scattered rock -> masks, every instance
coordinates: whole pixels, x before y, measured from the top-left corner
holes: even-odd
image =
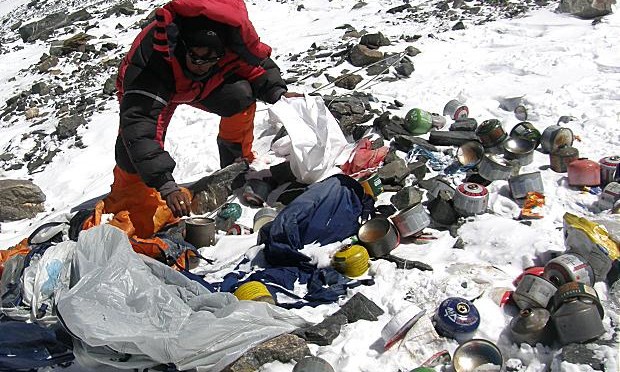
[[[300,360],[311,353],[305,341],[299,337],[292,334],[284,334],[267,341],[266,341],[243,354],[240,358],[224,369],[224,372],[252,372],[256,371],[264,364],[276,361],[283,363],[287,363],[293,360]]]
[[[26,180],[6,179],[0,181],[0,221],[13,221],[35,217],[37,213],[45,211],[44,204],[46,197],[39,187],[30,181]]]
[[[64,139],[69,138],[77,134],[77,128],[83,125],[86,125],[87,123],[86,119],[80,115],[75,115],[68,117],[60,119],[56,130],[56,134],[59,139]]]
[[[583,19],[592,19],[610,14],[612,11],[612,5],[617,1],[613,0],[561,0],[557,9],[560,13],[567,13]]]
[[[344,315],[347,319],[347,323],[353,323],[359,320],[363,320],[374,321],[378,320],[378,316],[382,315],[384,311],[360,292],[358,292],[350,299],[335,313],[332,316]]]
[[[479,139],[475,132],[463,131],[431,131],[429,138],[429,143],[439,146],[450,146],[452,145],[459,146],[466,142],[471,141],[479,141]]]
[[[413,186],[407,186],[400,190],[390,198],[390,202],[399,210],[402,210],[407,208],[419,204],[422,200],[423,193],[420,190]]]
[[[354,90],[357,85],[358,84],[363,80],[362,76],[355,74],[346,74],[339,77],[335,80],[334,85],[341,88],[350,90]]]
[[[353,66],[360,67],[366,66],[371,64],[382,60],[384,56],[382,52],[377,50],[373,50],[363,45],[358,44],[352,48],[350,52],[348,57],[349,61]]]

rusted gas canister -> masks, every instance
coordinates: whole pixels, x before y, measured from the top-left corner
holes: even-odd
[[[562,345],[585,342],[599,337],[605,333],[605,329],[602,322],[604,314],[599,298],[595,289],[582,283],[574,282],[570,282],[561,286],[554,297],[554,309],[552,313],[551,319],[556,331],[559,340]]]
[[[558,148],[550,153],[550,166],[552,170],[556,172],[561,173],[567,172],[569,164],[579,158],[579,150],[571,146],[564,146]]]
[[[501,144],[508,136],[504,130],[500,121],[496,119],[490,119],[484,121],[477,127],[476,132],[481,142],[485,148],[492,148],[497,146]]]

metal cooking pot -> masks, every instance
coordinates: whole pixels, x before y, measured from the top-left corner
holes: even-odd
[[[390,218],[398,230],[401,236],[406,237],[421,232],[422,230],[430,225],[430,218],[421,203],[401,210]]]
[[[532,163],[534,151],[537,146],[536,142],[523,138],[511,138],[503,143],[504,157],[509,160],[515,160],[522,166]]]
[[[531,122],[523,121],[514,126],[510,132],[510,137],[519,139],[523,139],[531,141],[535,143],[534,149],[540,144],[541,137],[541,133],[537,130]]]
[[[483,146],[480,142],[474,141],[468,141],[460,146],[457,151],[457,155],[456,156],[459,163],[464,166],[475,166],[479,164],[483,156],[485,151]]]
[[[215,241],[215,220],[211,218],[197,217],[185,219],[185,223],[186,233],[185,240],[197,248],[214,245]]]
[[[370,257],[381,257],[387,254],[398,246],[400,242],[400,237],[397,229],[388,219],[381,217],[375,217],[365,222],[360,228],[357,235],[360,242],[368,251]]]
[[[453,367],[456,372],[490,371],[501,371],[504,367],[503,357],[498,347],[493,343],[487,340],[481,339],[472,339],[460,345],[455,351],[452,360]]]
[[[478,166],[480,176],[489,181],[500,180],[508,180],[514,173],[518,172],[520,166],[512,164],[512,163],[497,155],[485,155]]]
[[[564,146],[572,146],[574,138],[573,133],[571,129],[557,125],[551,125],[546,128],[543,132],[541,138],[541,148],[544,153],[551,153],[557,149]]]

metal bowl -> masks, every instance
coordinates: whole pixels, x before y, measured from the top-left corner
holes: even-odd
[[[495,344],[489,341],[482,339],[472,339],[462,344],[455,350],[452,362],[455,372],[473,372],[499,371],[503,370],[504,364],[501,352]]]
[[[400,237],[397,229],[388,219],[380,217],[376,217],[369,220],[362,225],[358,231],[358,238],[360,242],[368,251],[370,257],[380,257],[387,254],[399,245],[400,241]]]
[[[470,141],[465,143],[458,148],[456,157],[459,163],[464,166],[474,166],[478,165],[483,157],[485,152],[483,145],[479,142],[475,141]]]

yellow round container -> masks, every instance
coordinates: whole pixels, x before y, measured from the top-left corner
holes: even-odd
[[[240,300],[247,300],[267,302],[275,305],[275,301],[271,294],[267,288],[264,284],[258,281],[250,281],[241,285],[235,290],[234,295]]]
[[[340,272],[349,277],[355,277],[363,275],[369,267],[369,255],[366,249],[360,245],[355,244],[353,245],[349,245],[344,247],[335,253],[332,262],[335,269]]]

